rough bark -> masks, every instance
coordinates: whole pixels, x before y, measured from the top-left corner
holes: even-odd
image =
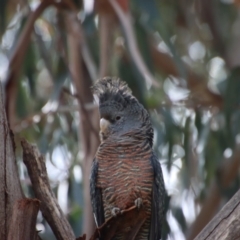
[[[23,240],[25,239],[38,240],[39,238],[35,229],[36,228],[36,224],[37,216],[39,209],[39,204],[40,204],[39,200],[35,199],[29,199],[25,198],[18,201],[14,204],[13,210],[10,222],[9,230],[7,240]]]
[[[195,239],[196,240],[229,240],[240,239],[240,190],[238,190],[238,191],[231,199],[222,209],[211,221],[200,233]]]
[[[14,203],[24,197],[22,191],[18,174],[17,166],[15,156],[14,150],[15,146],[14,145],[13,136],[9,128],[7,120],[5,111],[3,94],[2,87],[0,81],[0,239],[4,240],[7,236],[7,233],[9,228],[10,218],[12,211]]]
[[[43,159],[36,147],[29,144],[26,140],[22,140],[21,142],[23,150],[23,160],[26,166],[33,186],[33,190],[35,195],[41,202],[40,209],[44,217],[49,224],[58,240],[75,240],[74,234],[70,225],[63,213],[51,188],[48,180],[44,157]]]

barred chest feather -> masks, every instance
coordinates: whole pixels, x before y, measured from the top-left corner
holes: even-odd
[[[122,210],[133,206],[136,199],[140,198],[144,201],[141,211],[145,211],[147,217],[142,229],[139,233],[137,239],[147,239],[150,224],[151,214],[152,189],[153,181],[153,171],[150,159],[152,153],[152,149],[146,141],[139,144],[123,142],[121,143],[113,143],[101,144],[99,148],[96,156],[98,163],[98,168],[97,185],[102,191],[102,195],[104,210],[105,220],[108,220],[112,216],[111,214],[112,208],[116,207]],[[113,239],[121,239],[121,233],[120,236]]]

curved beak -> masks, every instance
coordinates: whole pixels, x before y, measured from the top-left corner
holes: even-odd
[[[101,118],[100,121],[100,128],[102,132],[105,132],[110,124],[110,122],[104,118]]]

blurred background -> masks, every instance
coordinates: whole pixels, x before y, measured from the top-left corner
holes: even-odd
[[[161,163],[168,195],[167,208],[167,221],[164,226],[164,239],[193,239],[198,233],[232,196],[239,189],[240,140],[240,1],[236,0],[147,0],[63,0],[59,1],[47,0],[1,0],[0,5],[0,80],[4,88],[7,116],[16,141],[16,151],[21,182],[26,196],[33,197],[30,180],[22,160],[19,140],[23,137],[35,144],[46,158],[46,164],[51,185],[62,209],[67,216],[76,236],[93,233],[94,225],[89,195],[89,174],[91,163],[99,143],[98,134],[99,121],[97,107],[94,103],[90,87],[99,78],[105,76],[118,76],[128,83],[134,94],[150,113],[154,129],[154,149]],[[47,223],[39,213],[37,227],[40,237],[45,240],[55,239]]]

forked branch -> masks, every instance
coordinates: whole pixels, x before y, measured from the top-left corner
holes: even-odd
[[[32,184],[34,193],[36,198],[40,200],[40,209],[44,217],[47,221],[52,229],[55,235],[58,240],[76,240],[72,229],[69,223],[64,215],[50,186],[45,165],[45,161],[43,157],[39,152],[36,146],[29,144],[26,140],[22,139],[21,143],[23,150],[23,160],[27,168]]]

